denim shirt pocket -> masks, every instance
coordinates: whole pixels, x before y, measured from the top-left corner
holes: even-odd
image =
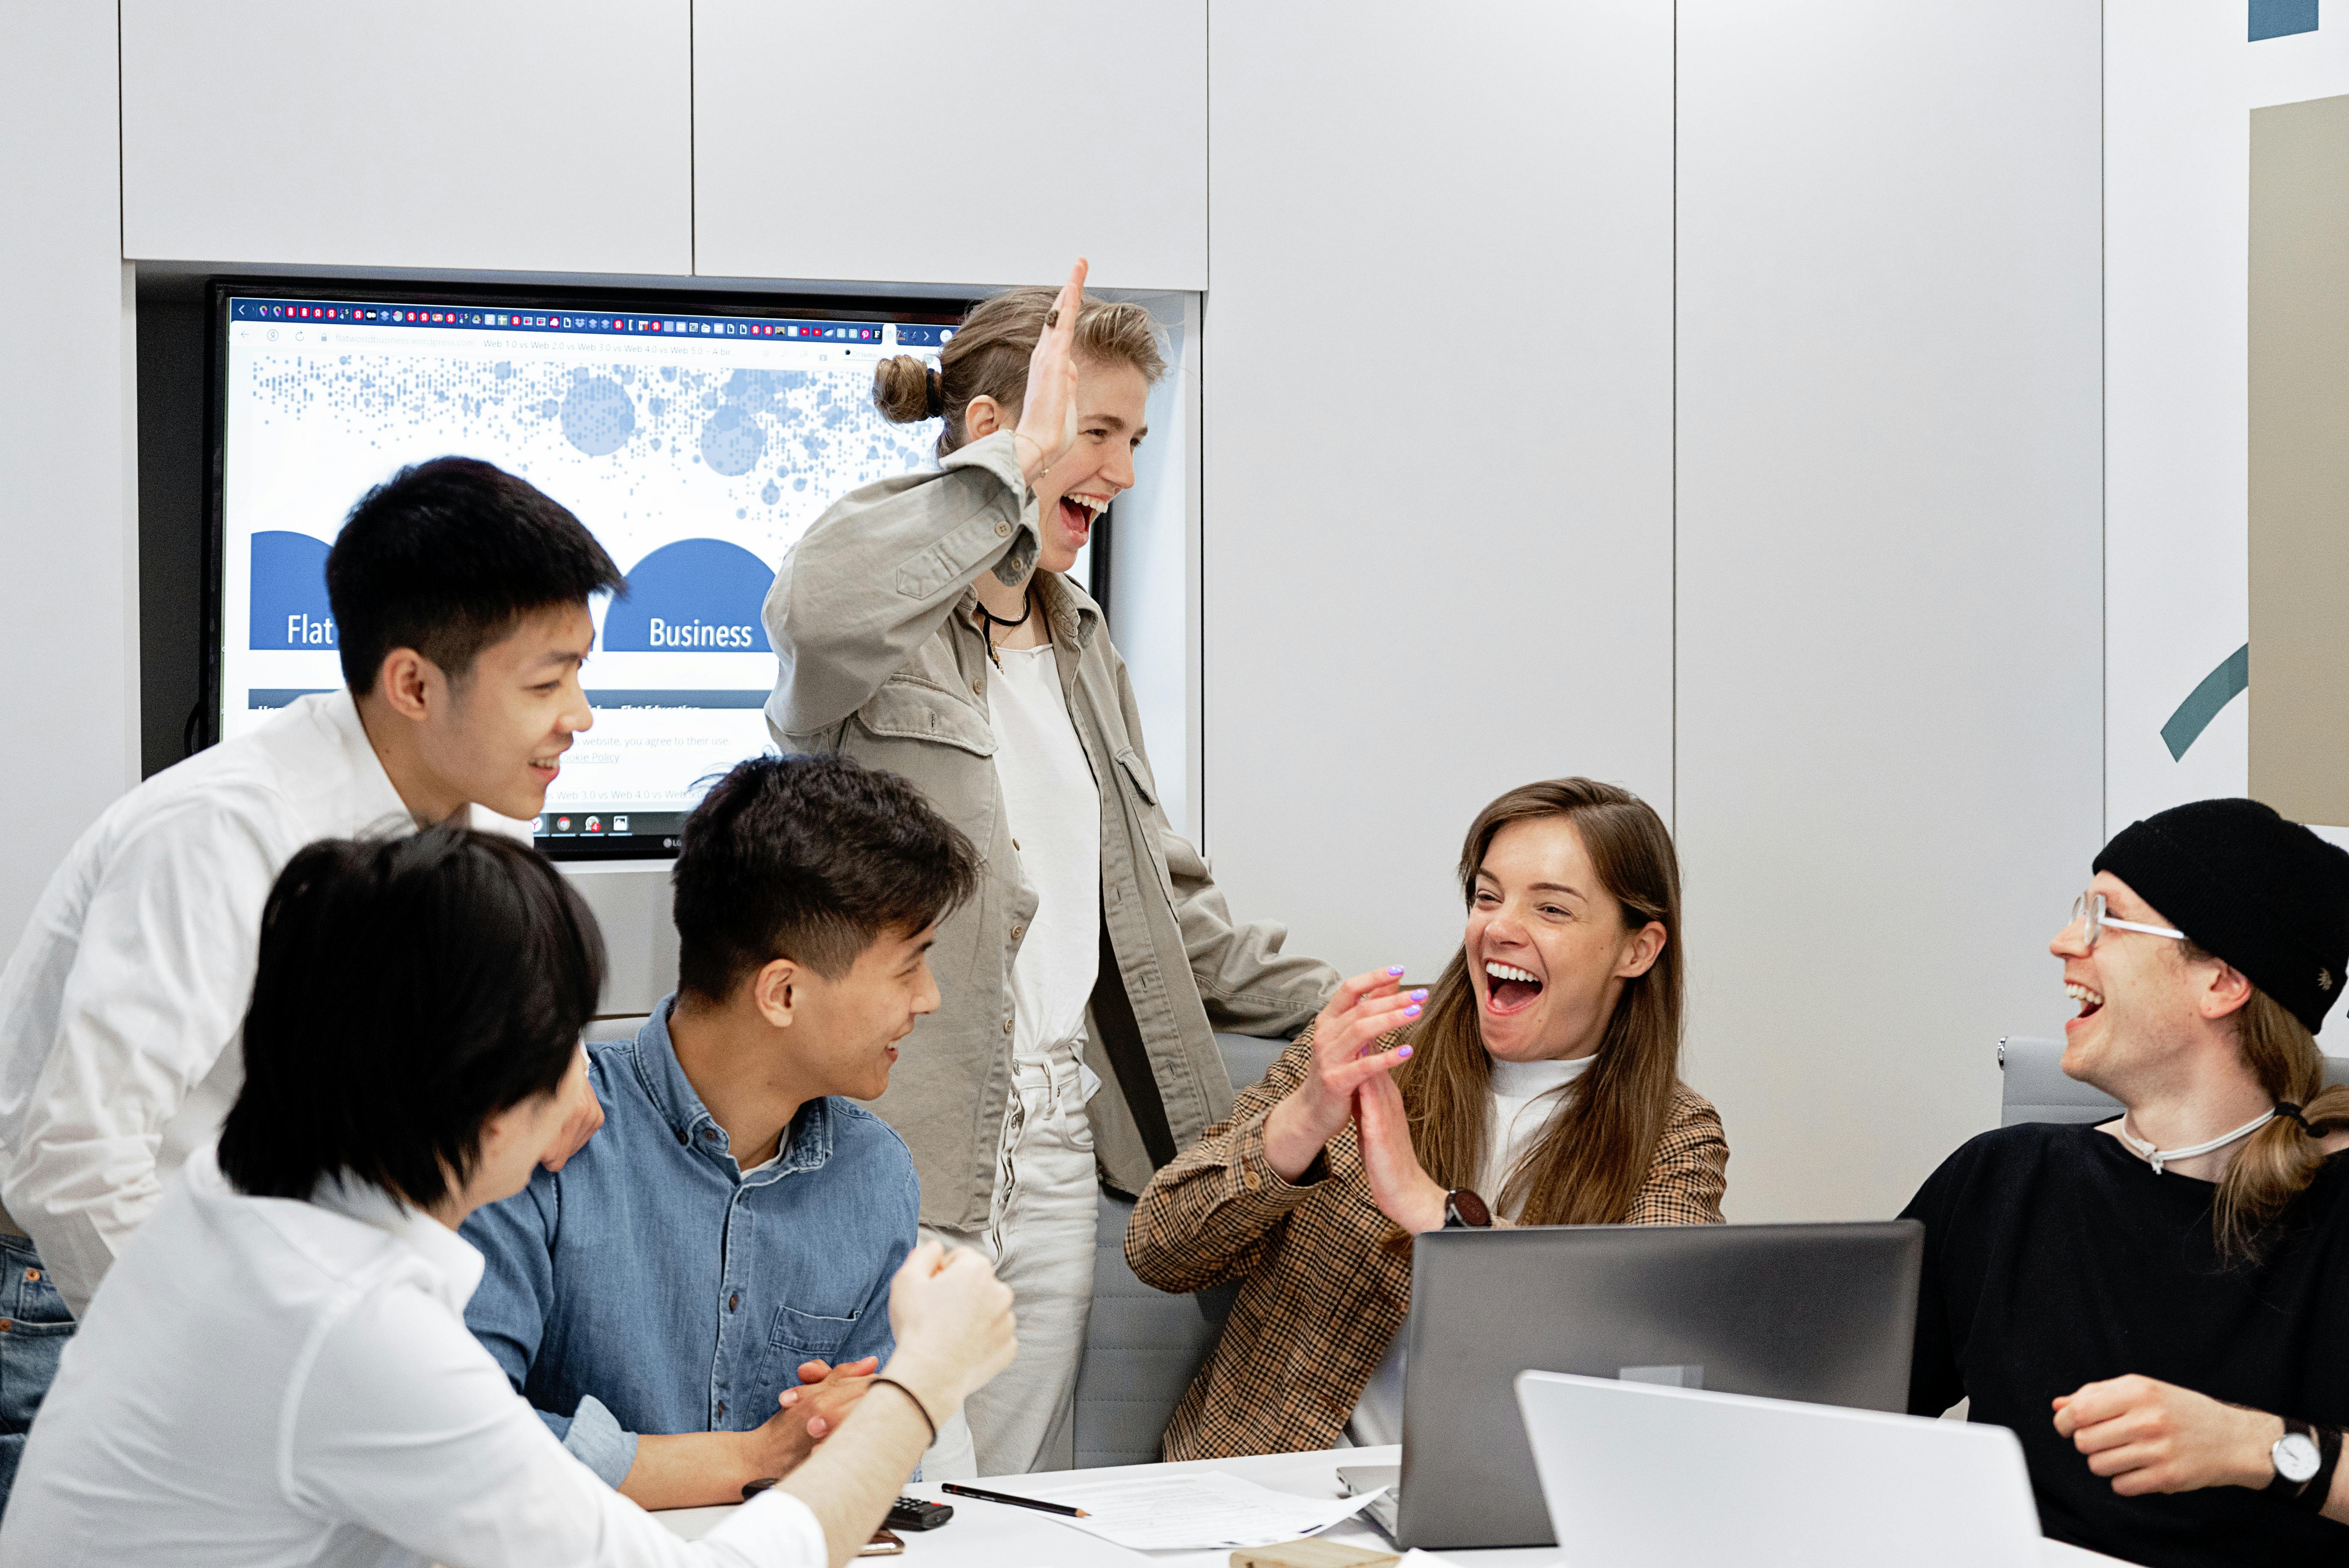
[[[771,1333],[771,1346],[791,1354],[795,1362],[812,1358],[833,1362],[861,1317],[854,1311],[843,1317],[806,1313],[786,1305],[778,1308]]]

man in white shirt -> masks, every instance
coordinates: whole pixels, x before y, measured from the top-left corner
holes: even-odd
[[[687,1544],[570,1457],[460,1317],[484,1262],[457,1232],[471,1211],[516,1192],[564,1140],[565,1096],[587,1078],[575,1043],[600,992],[604,957],[591,915],[549,862],[508,837],[447,824],[399,839],[316,842],[295,853],[267,898],[243,1043],[248,1075],[215,1147],[195,1153],[127,1249],[71,1346],[30,1439],[0,1536],[0,1565],[137,1564],[143,1568],[637,1568],[708,1563],[743,1568],[837,1568],[869,1540],[937,1423],[1011,1357],[1010,1295],[975,1254],[916,1247],[885,1302],[896,1345],[867,1394],[809,1458],[701,1541]]]
[[[616,565],[571,513],[523,480],[477,460],[448,458],[405,469],[354,506],[326,562],[327,588],[347,690],[304,696],[264,725],[155,775],[114,803],[78,841],[47,886],[0,981],[0,1290],[12,1313],[0,1336],[0,1502],[63,1344],[129,1234],[155,1207],[167,1178],[215,1132],[243,1078],[238,1035],[254,972],[260,912],[278,871],[303,844],[325,837],[414,830],[472,808],[476,819],[534,819],[574,733],[593,723],[578,678],[594,639],[589,596],[624,585]],[[566,1158],[601,1120],[591,1095],[572,1103]]]

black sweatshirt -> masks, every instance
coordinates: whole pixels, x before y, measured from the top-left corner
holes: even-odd
[[[2090,1382],[2137,1373],[2227,1401],[2333,1427],[2349,1426],[2349,1160],[2335,1155],[2264,1236],[2256,1260],[2221,1267],[2211,1228],[2214,1184],[2153,1170],[2109,1134],[2086,1126],[2027,1124],[1984,1134],[1965,1144],[1930,1177],[1903,1213],[1927,1226],[1909,1409],[1934,1417],[1968,1396],[1971,1420],[2008,1426],[2023,1441],[2045,1535],[2157,1568],[2174,1565],[2349,1563],[2349,1528],[2238,1486],[2124,1499],[2053,1426],[2052,1399]]]

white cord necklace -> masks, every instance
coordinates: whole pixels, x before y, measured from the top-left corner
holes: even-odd
[[[2199,1156],[2220,1149],[2250,1136],[2275,1118],[2278,1112],[2272,1109],[2236,1130],[2195,1146],[2165,1150],[2157,1149],[2152,1143],[2138,1139],[2132,1133],[2127,1117],[2125,1112],[2120,1130],[2122,1140],[2148,1161],[2157,1175],[2162,1174],[2165,1163]]]

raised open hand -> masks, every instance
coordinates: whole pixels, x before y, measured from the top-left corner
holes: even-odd
[[[1077,407],[1074,333],[1082,301],[1088,262],[1078,258],[1031,356],[1020,418],[1015,432],[1015,446],[1023,473],[1031,488],[1042,491],[1044,477],[1053,463],[1074,445],[1077,438]]]
[[[1377,1074],[1355,1090],[1354,1109],[1358,1143],[1370,1187],[1381,1211],[1406,1233],[1417,1233],[1444,1228],[1447,1191],[1428,1175],[1418,1159],[1410,1134],[1407,1111],[1400,1088],[1390,1074]]]
[[[1355,1089],[1374,1077],[1383,1076],[1412,1055],[1408,1045],[1389,1052],[1372,1049],[1381,1035],[1417,1019],[1427,992],[1401,990],[1400,966],[1358,975],[1342,983],[1315,1021],[1312,1070],[1267,1117],[1266,1154],[1277,1172],[1290,1181],[1302,1175],[1326,1143],[1344,1127],[1351,1116]]]

